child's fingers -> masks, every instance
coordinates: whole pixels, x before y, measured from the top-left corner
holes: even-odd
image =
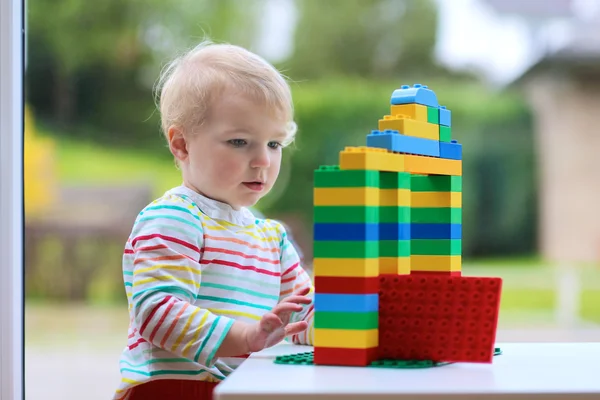
[[[284,322],[274,313],[267,313],[261,318],[260,323],[260,328],[262,331],[271,332],[283,326]]]
[[[285,331],[286,336],[288,335],[292,335],[300,333],[304,331],[308,328],[308,323],[305,321],[299,321],[301,322],[296,322],[288,325],[286,326]]]
[[[300,295],[293,295],[289,297],[282,300],[282,303],[288,303],[305,304],[309,304],[313,301],[308,297]]]
[[[271,312],[272,313],[279,316],[280,315],[285,313],[298,312],[302,310],[302,306],[298,304],[285,302],[283,302],[275,306]]]

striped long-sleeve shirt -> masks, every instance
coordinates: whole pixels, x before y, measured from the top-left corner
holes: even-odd
[[[190,379],[210,381],[221,381],[240,364],[247,355],[215,359],[215,354],[235,319],[255,324],[282,299],[303,288],[310,287],[309,297],[314,296],[311,279],[301,266],[299,258],[282,225],[276,221],[256,218],[248,209],[235,210],[226,204],[209,199],[183,186],[170,190],[146,207],[137,217],[123,254],[123,276],[129,307],[130,323],[127,344],[120,359],[121,383],[115,394],[115,399],[127,399],[130,388],[153,379]],[[309,324],[309,330],[292,338],[295,344],[312,344],[313,332],[313,307],[311,303],[293,316],[293,321],[306,320]]]

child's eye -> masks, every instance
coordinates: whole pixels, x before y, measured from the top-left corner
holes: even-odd
[[[232,139],[227,142],[229,143],[235,147],[241,147],[247,144],[246,140],[240,139]]]
[[[269,142],[268,146],[273,149],[276,149],[282,146],[281,143],[277,142]]]

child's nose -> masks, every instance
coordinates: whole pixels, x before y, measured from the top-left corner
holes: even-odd
[[[251,162],[251,167],[254,168],[266,168],[270,166],[270,156],[268,152],[268,149],[265,150],[257,151],[253,158]]]

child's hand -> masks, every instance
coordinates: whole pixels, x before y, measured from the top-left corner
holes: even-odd
[[[263,316],[259,323],[249,326],[246,332],[246,340],[250,352],[255,352],[272,346],[283,340],[286,336],[300,333],[308,328],[308,322],[302,321],[289,324],[292,312],[298,312],[302,310],[302,304],[309,304],[312,300],[306,296],[310,290],[307,288],[301,291],[286,298],[269,312]]]

